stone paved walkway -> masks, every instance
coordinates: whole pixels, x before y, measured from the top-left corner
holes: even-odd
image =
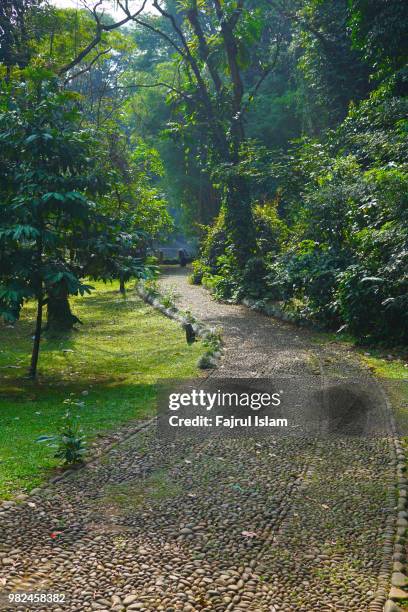
[[[165,442],[156,437],[154,427],[147,426],[108,452],[102,459],[16,508],[0,513],[0,585],[3,603],[8,592],[19,590],[65,593],[65,603],[28,609],[82,611],[94,610],[207,611],[248,610],[254,612],[340,611],[361,612],[368,610],[375,593],[382,560],[382,535],[386,522],[387,485],[394,475],[386,439],[351,439],[314,440],[306,437],[255,440],[245,439]],[[215,303],[204,289],[188,285],[185,270],[170,268],[161,281],[164,291],[174,287],[181,296],[179,304],[210,324],[224,327],[225,355],[218,376],[266,377],[276,373],[309,374],[356,374],[359,368],[353,357],[333,346],[322,349],[308,332],[260,315],[243,307]],[[27,609],[5,603],[2,610]],[[53,540],[51,533],[60,532]]]

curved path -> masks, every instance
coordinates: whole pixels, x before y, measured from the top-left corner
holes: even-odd
[[[156,437],[154,428],[147,426],[110,450],[104,458],[17,507],[0,513],[0,586],[4,585],[0,609],[83,610],[208,611],[297,612],[382,610],[377,598],[385,599],[386,592],[377,588],[383,557],[383,536],[389,510],[388,487],[394,476],[388,441],[374,438],[315,440],[306,437],[253,440],[162,441]],[[226,353],[216,376],[267,377],[275,373],[355,375],[360,368],[352,356],[331,345],[322,349],[308,332],[260,315],[243,307],[214,302],[204,289],[187,284],[186,271],[175,268],[167,270],[161,281],[164,291],[173,289],[180,294],[179,303],[208,324],[223,326]],[[19,590],[66,594],[65,603],[23,608],[5,604],[7,592]]]

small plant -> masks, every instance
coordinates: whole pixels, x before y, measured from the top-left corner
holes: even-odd
[[[79,424],[68,412],[64,418],[64,422],[61,427],[59,432],[55,435],[51,436],[40,436],[36,441],[40,443],[47,443],[47,446],[56,450],[54,457],[63,461],[63,466],[77,466],[83,464],[83,458],[87,451],[85,441],[85,437]]]
[[[208,349],[208,353],[212,354],[219,351],[221,347],[222,343],[221,330],[217,328],[208,332],[205,336],[203,340],[203,345]]]
[[[165,293],[160,296],[160,300],[162,304],[165,308],[172,309],[176,308],[175,307],[175,302],[178,296],[175,291],[176,290],[170,289]]]
[[[197,366],[201,369],[212,369],[216,367],[216,362],[215,360],[210,353],[207,352],[198,359]]]
[[[197,366],[201,369],[211,369],[217,366],[217,360],[220,355],[222,348],[222,328],[216,328],[207,332],[203,338],[203,345],[207,348],[206,352],[199,358]]]
[[[141,286],[147,294],[151,297],[157,297],[159,294],[158,284],[157,280],[153,279],[149,279],[144,281],[140,281]]]
[[[191,312],[190,310],[179,310],[180,315],[183,317],[185,322],[193,324],[197,322],[196,318],[195,317]]]

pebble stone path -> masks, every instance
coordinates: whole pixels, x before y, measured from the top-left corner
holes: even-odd
[[[371,602],[386,595],[377,585],[383,561],[382,540],[387,518],[387,488],[394,477],[388,441],[374,438],[315,440],[309,438],[221,439],[164,441],[157,438],[154,426],[143,423],[135,434],[110,449],[103,457],[72,476],[34,494],[25,502],[0,509],[0,610],[109,611],[134,610],[176,612],[212,611],[293,612],[337,611],[360,612],[374,609]],[[334,344],[324,348],[313,342],[311,334],[239,306],[215,303],[204,289],[188,285],[186,270],[169,269],[160,282],[164,291],[173,287],[180,296],[179,304],[205,323],[223,326],[226,352],[215,376],[267,377],[277,373],[355,374],[358,367],[352,354],[339,350]],[[65,602],[24,607],[7,603],[8,592],[64,593]]]

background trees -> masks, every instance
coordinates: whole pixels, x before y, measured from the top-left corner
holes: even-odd
[[[70,129],[76,133],[92,132],[101,181],[96,190],[82,193],[94,203],[86,249],[72,248],[83,277],[120,278],[123,292],[127,280],[141,271],[141,262],[155,237],[162,239],[171,229],[201,238],[201,257],[195,265],[194,281],[205,280],[221,298],[238,299],[247,292],[260,299],[278,299],[297,315],[336,327],[347,326],[356,336],[406,338],[406,281],[403,270],[406,263],[406,62],[406,3],[396,0],[378,4],[361,0],[256,0],[154,1],[154,12],[146,12],[146,5],[121,1],[122,16],[113,18],[99,2],[88,10],[61,10],[36,2],[12,3],[0,14],[4,53],[0,68],[4,83],[27,83],[29,72],[21,73],[25,65],[50,69],[58,78],[59,95],[80,94],[74,101],[80,113]],[[15,187],[4,186],[4,202],[11,203]],[[9,149],[2,163],[9,168],[13,155]],[[364,315],[360,304],[369,305],[369,317]],[[87,171],[79,162],[78,177]]]
[[[41,29],[41,19],[45,14],[45,9],[42,8],[42,0],[5,0],[1,3],[0,10],[0,35],[1,39],[0,54],[0,63],[3,67],[5,71],[5,79],[9,80],[12,68],[15,66],[22,68],[26,67],[32,57],[34,49],[34,44],[40,35]]]

